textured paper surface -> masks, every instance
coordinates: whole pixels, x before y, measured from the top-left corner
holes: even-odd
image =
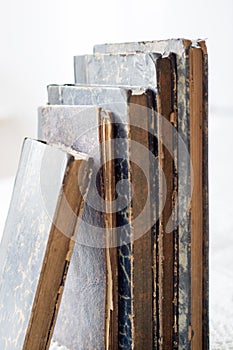
[[[75,82],[77,84],[87,84],[110,85],[138,87],[144,87],[152,89],[152,90],[156,88],[156,67],[155,65],[156,61],[160,56],[160,54],[146,53],[133,54],[129,53],[124,55],[112,54],[113,55],[102,54],[79,56],[74,56]]]
[[[38,282],[42,283],[41,272],[44,267],[44,260],[48,255],[47,244],[50,237],[58,202],[61,197],[64,179],[66,175],[68,165],[72,157],[63,151],[34,140],[26,139],[24,143],[8,216],[0,248],[0,317],[0,349],[5,350],[22,349],[25,342],[25,337],[30,327],[31,318],[35,311],[37,295]],[[51,321],[56,303],[51,299],[52,306]],[[47,339],[50,329],[48,329],[41,336]],[[56,296],[57,292],[52,285],[52,290]],[[63,275],[63,269],[57,274]],[[66,232],[64,234],[72,234],[72,232]],[[71,241],[68,236],[67,241]],[[38,311],[43,313],[43,309]]]

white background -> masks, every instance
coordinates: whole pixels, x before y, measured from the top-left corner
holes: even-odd
[[[220,110],[229,113],[233,110],[232,93],[233,67],[232,63],[233,49],[233,0],[218,1],[214,0],[176,0],[151,0],[143,2],[128,0],[109,1],[105,0],[94,1],[56,0],[42,0],[38,1],[30,0],[0,0],[1,5],[0,18],[0,124],[0,157],[3,161],[0,171],[0,176],[6,177],[15,173],[19,150],[24,136],[36,136],[37,114],[37,107],[47,102],[46,87],[49,83],[70,83],[74,82],[73,73],[73,55],[91,53],[93,45],[97,43],[148,40],[176,37],[197,38],[207,38],[210,60],[210,102],[211,110]],[[7,167],[3,165],[7,160]]]
[[[0,23],[0,180],[1,211],[0,232],[4,222],[23,138],[27,136],[36,137],[37,119],[37,106],[47,103],[46,86],[51,83],[73,83],[73,55],[91,53],[93,45],[99,43],[149,40],[178,37],[207,39],[210,68],[210,172],[211,284],[213,349],[226,349],[232,341],[233,332],[230,326],[233,322],[233,313],[228,310],[233,309],[232,270],[233,241],[232,237],[233,203],[232,159],[233,149],[233,93],[232,89],[233,79],[233,0],[198,0],[194,1],[186,0],[113,1],[101,0],[97,1],[51,0],[11,0],[5,1],[1,0]]]

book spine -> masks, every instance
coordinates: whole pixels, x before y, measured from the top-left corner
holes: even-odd
[[[132,349],[132,328],[133,321],[132,298],[132,248],[131,244],[132,236],[132,229],[131,225],[132,219],[132,211],[129,203],[125,207],[117,211],[116,216],[116,223],[118,235],[117,249],[118,261],[118,331],[118,349]],[[115,148],[115,174],[116,184],[122,182],[122,180],[131,181],[131,176],[129,160],[129,145],[128,141],[129,137],[129,124],[114,124],[114,139],[121,139],[121,144]],[[125,197],[129,202],[130,192],[124,188],[118,185],[118,198],[120,198],[119,204],[122,204]]]
[[[202,306],[203,300],[203,217],[203,198],[202,194],[203,188],[202,180],[203,172],[203,160],[202,160],[203,144],[203,71],[202,53],[201,48],[191,47],[189,52],[190,72],[189,78],[190,82],[190,153],[192,165],[192,187],[191,210],[191,318],[192,340],[191,345],[193,349],[202,349],[202,314],[203,310]]]
[[[155,350],[158,348],[159,330],[159,282],[158,265],[159,263],[158,259],[159,255],[159,222],[158,218],[159,214],[159,193],[158,189],[159,177],[159,169],[158,162],[155,162],[154,159],[158,159],[158,137],[157,139],[158,132],[157,113],[159,103],[157,94],[153,93],[152,100],[153,111],[152,118],[150,125],[150,154],[151,158],[150,162],[151,166],[151,221],[153,224],[151,228],[152,232],[152,243],[151,247],[152,263],[152,279],[153,291],[152,295],[153,325],[153,350]]]
[[[209,201],[208,178],[208,55],[206,45],[204,41],[198,41],[199,44],[202,50],[203,62],[203,156],[203,176],[202,180],[203,186],[203,330],[202,337],[203,345],[203,350],[209,350]]]
[[[118,350],[118,272],[117,251],[116,220],[115,209],[113,204],[115,199],[115,186],[114,163],[114,154],[113,131],[112,114],[103,112],[101,114],[101,121],[99,131],[99,135],[101,146],[101,162],[102,166],[101,170],[101,178],[104,213],[104,222],[106,241],[106,247],[105,251],[106,261],[106,310],[105,333],[105,350]]]
[[[177,132],[178,122],[177,124],[178,118],[177,95],[177,72],[176,55],[172,54],[170,55],[171,69],[171,84],[172,94],[171,98],[172,100],[173,111],[170,116],[170,122],[173,126],[174,130],[172,137],[173,151],[173,186],[172,203],[172,207],[173,235],[174,256],[173,265],[173,348],[176,349],[178,348],[178,331],[179,333],[178,324],[178,316],[179,312],[178,307],[179,276],[179,245],[178,228],[177,224],[178,220],[178,197],[178,171],[177,167],[178,159],[178,136]]]
[[[188,350],[191,346],[191,261],[191,252],[190,248],[191,244],[191,215],[190,208],[187,208],[187,204],[191,199],[191,177],[190,160],[185,156],[184,158],[180,152],[180,146],[178,142],[178,204],[178,214],[179,226],[178,230],[179,240],[178,248],[179,252],[179,269],[178,273],[179,277],[178,304],[179,313],[178,318],[178,328],[179,336],[178,340],[179,346],[179,350]],[[177,125],[179,137],[181,137],[189,154],[190,154],[190,111],[189,80],[189,49],[192,42],[188,42],[181,54],[177,56],[177,95],[178,117]]]
[[[173,129],[176,125],[175,107],[174,102],[175,73],[172,66],[171,57],[164,57],[159,60],[157,65],[158,87],[158,97],[159,101],[158,110],[158,116],[157,120],[158,124],[159,154],[160,165],[163,176],[159,176],[159,189],[160,195],[159,202],[160,206],[159,229],[159,263],[158,267],[159,289],[159,311],[158,316],[159,320],[158,341],[158,349],[166,349],[174,347],[175,320],[174,315],[175,290],[176,284],[174,280],[175,276],[175,264],[177,260],[177,248],[175,245],[175,233],[173,227],[173,209],[174,196],[177,190],[176,186],[177,178],[174,167],[174,150],[175,146],[173,137],[176,135]],[[165,194],[166,187],[166,198],[164,198]]]
[[[144,349],[153,350],[153,301],[152,297],[153,293],[153,271],[152,267],[153,263],[152,251],[153,239],[153,231],[152,226],[146,227],[146,224],[151,222],[151,190],[150,177],[152,176],[149,150],[151,146],[149,132],[152,114],[150,92],[140,95],[131,95],[129,107],[130,129],[130,139],[131,179],[133,188],[132,209],[133,216],[132,218],[133,238],[131,243],[132,249],[132,284],[131,288],[132,292],[133,328],[133,349]]]

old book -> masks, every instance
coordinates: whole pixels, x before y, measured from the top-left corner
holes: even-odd
[[[208,57],[205,42],[201,40],[193,41],[182,39],[167,40],[147,42],[97,45],[94,49],[94,53],[118,53],[125,54],[131,52],[157,52],[163,54],[176,53],[177,74],[178,132],[182,137],[191,156],[193,168],[193,191],[191,208],[188,212],[187,218],[182,220],[179,225],[179,291],[178,300],[179,316],[178,321],[179,337],[178,341],[180,349],[187,349],[191,347],[199,349],[209,349],[208,302],[208,247],[209,243],[208,214]],[[177,215],[181,217],[187,202],[184,206],[185,197],[191,199],[190,180],[191,168],[187,161],[179,164],[182,175],[179,179],[178,184],[180,195],[179,202],[182,206]]]
[[[155,53],[128,53],[121,55],[115,53],[113,54],[100,54],[75,57],[75,71],[76,83],[120,85],[126,86],[129,84],[136,85],[144,88],[149,87],[155,91],[154,98],[154,103],[156,111],[154,122],[155,127],[153,132],[159,141],[158,156],[162,171],[159,181],[159,200],[155,201],[159,203],[158,212],[161,213],[157,226],[156,244],[154,246],[154,261],[153,265],[156,272],[154,282],[154,295],[156,295],[154,302],[154,342],[155,346],[160,345],[163,343],[165,347],[171,347],[177,343],[177,287],[177,267],[178,253],[177,234],[175,225],[176,219],[175,203],[177,200],[177,167],[174,166],[174,158],[177,158],[177,125],[176,78],[176,63],[174,54],[163,57]],[[167,235],[166,228],[169,222],[172,227],[171,232]],[[164,188],[167,187],[166,198]]]
[[[128,209],[123,211],[118,211],[116,219],[118,226],[118,282],[118,306],[119,326],[115,327],[115,332],[117,343],[111,343],[110,349],[115,349],[132,346],[132,340],[144,348],[151,349],[153,341],[152,320],[153,271],[151,267],[153,259],[151,253],[145,255],[145,251],[151,250],[154,242],[154,230],[155,214],[154,184],[150,183],[152,168],[150,164],[155,161],[148,150],[154,153],[157,146],[153,144],[154,126],[153,104],[154,96],[152,91],[137,90],[124,88],[89,86],[70,86],[48,86],[48,97],[49,103],[64,104],[98,104],[107,109],[111,108],[114,125],[115,171],[116,184],[123,179],[131,180],[134,192],[131,204],[127,205]],[[146,202],[147,196],[149,204],[141,221],[135,221]],[[133,214],[133,220],[124,214],[128,212]],[[145,147],[146,151],[137,148],[138,144]],[[130,161],[136,164],[129,164],[129,176],[126,172]],[[144,177],[140,168],[144,170],[148,177]],[[133,328],[136,335],[133,340],[132,335]],[[117,292],[117,288],[113,288],[114,296]],[[143,271],[145,276],[143,280],[141,278]],[[149,225],[145,229],[145,222]],[[146,189],[144,194],[142,188]],[[147,214],[151,216],[148,220]],[[150,223],[153,228],[150,230]]]
[[[29,350],[48,349],[52,335],[65,282],[70,259],[72,254],[75,238],[91,174],[91,161],[88,156],[72,151],[68,154],[65,150],[34,140],[26,139],[24,143],[8,216],[0,248],[0,294],[1,298],[0,307],[0,348],[7,350],[20,349]]]
[[[100,141],[111,136],[111,114],[95,106],[50,106],[40,107],[39,112],[40,127],[39,131],[41,139],[55,143],[61,143],[74,149],[90,154],[94,158],[94,163],[92,180],[85,205],[78,235],[67,278],[67,282],[61,307],[53,338],[70,350],[81,349],[104,349],[109,340],[112,325],[110,323],[113,314],[117,317],[112,305],[111,278],[111,267],[109,263],[109,253],[106,261],[106,233],[111,233],[107,239],[114,239],[108,223],[106,231],[106,221],[114,220],[114,215],[108,214],[107,219],[102,196],[103,187],[112,188],[111,174],[105,174],[105,167],[101,162],[107,153],[111,152],[111,143],[101,145]],[[106,185],[107,178],[110,182]],[[111,196],[109,192],[105,195]],[[107,189],[103,189],[105,194]]]

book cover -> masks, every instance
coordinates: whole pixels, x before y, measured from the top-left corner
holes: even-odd
[[[35,140],[25,139],[8,215],[0,248],[0,276],[0,294],[1,298],[0,309],[0,347],[5,350],[22,349],[27,350],[48,349],[52,335],[57,315],[77,231],[91,174],[91,161],[86,155],[75,152],[68,153],[64,150]]]

